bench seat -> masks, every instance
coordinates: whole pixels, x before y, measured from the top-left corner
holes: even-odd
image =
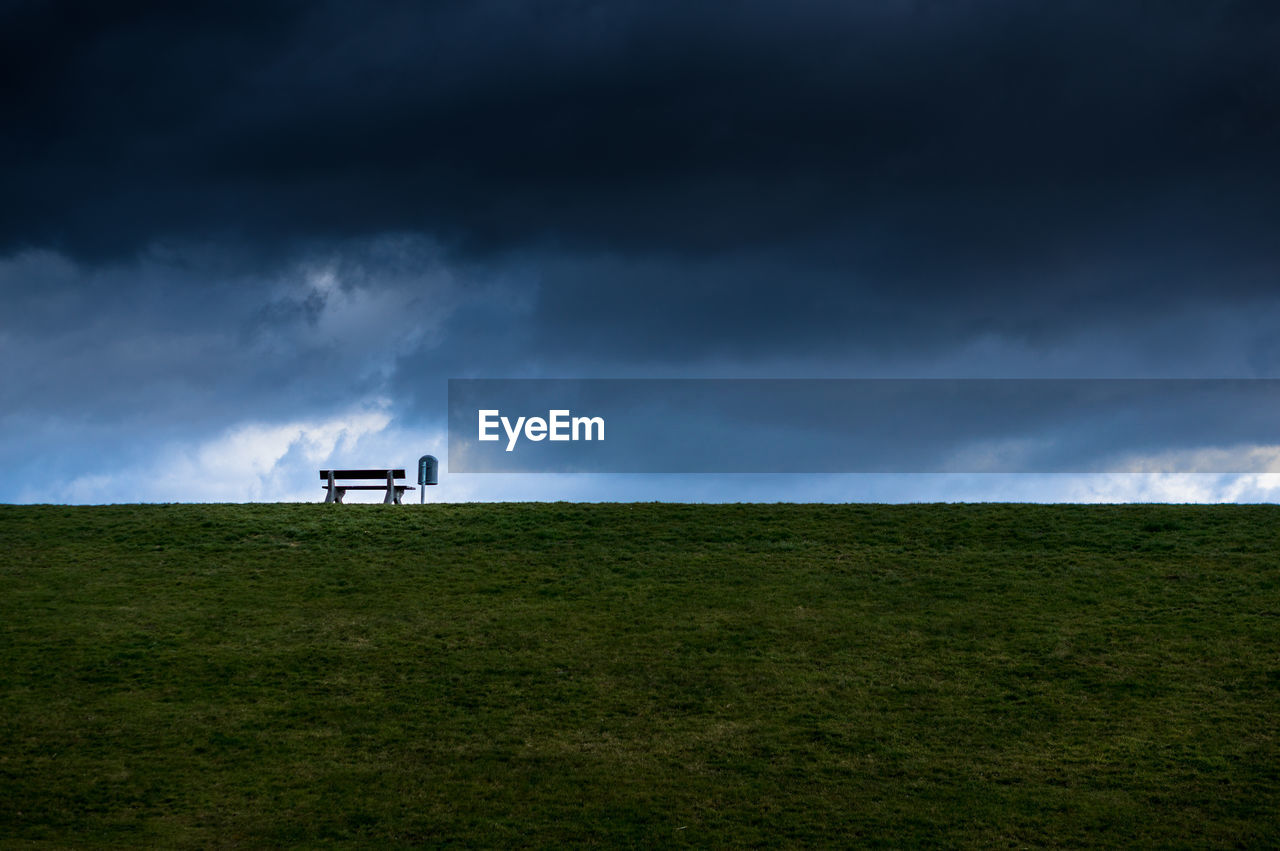
[[[395,479],[405,479],[405,469],[361,469],[359,470],[320,470],[320,478],[325,482],[323,486],[327,492],[325,503],[342,503],[345,492],[349,490],[385,490],[386,494],[383,504],[401,504],[401,498],[408,485],[397,484]],[[351,484],[345,480],[380,480],[382,484]]]
[[[353,485],[347,484],[339,486],[345,490],[385,490],[386,486],[381,484],[377,485]],[[407,485],[395,485],[402,491],[407,489]],[[322,485],[322,488],[327,488],[327,485]]]

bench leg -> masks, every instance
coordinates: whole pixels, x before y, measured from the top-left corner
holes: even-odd
[[[394,474],[390,470],[387,474],[387,487],[386,494],[384,498],[384,504],[398,504],[399,501],[394,482]]]
[[[341,501],[340,496],[336,494],[335,489],[334,477],[332,471],[330,471],[327,480],[327,494],[324,502],[327,504]]]

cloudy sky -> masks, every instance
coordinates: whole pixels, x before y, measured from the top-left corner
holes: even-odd
[[[427,451],[446,459],[448,378],[1280,378],[1280,14],[1271,0],[752,2],[546,2],[94,4],[0,2],[0,354],[0,502],[91,502],[319,499],[319,467],[412,465]],[[1270,475],[578,475],[444,475],[433,499],[1277,500],[1280,480]]]

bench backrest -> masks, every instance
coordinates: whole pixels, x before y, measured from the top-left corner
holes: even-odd
[[[393,470],[383,469],[365,469],[363,470],[320,470],[320,480],[327,480],[331,472],[335,479],[371,479],[385,481],[388,473],[392,473],[395,479],[404,479],[406,474],[404,469]]]

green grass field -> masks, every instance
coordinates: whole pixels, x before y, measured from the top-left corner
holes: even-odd
[[[314,505],[0,507],[0,845],[201,847],[350,845],[557,846],[1044,846],[1277,847],[1280,837],[1280,508],[1271,506],[447,505]]]

